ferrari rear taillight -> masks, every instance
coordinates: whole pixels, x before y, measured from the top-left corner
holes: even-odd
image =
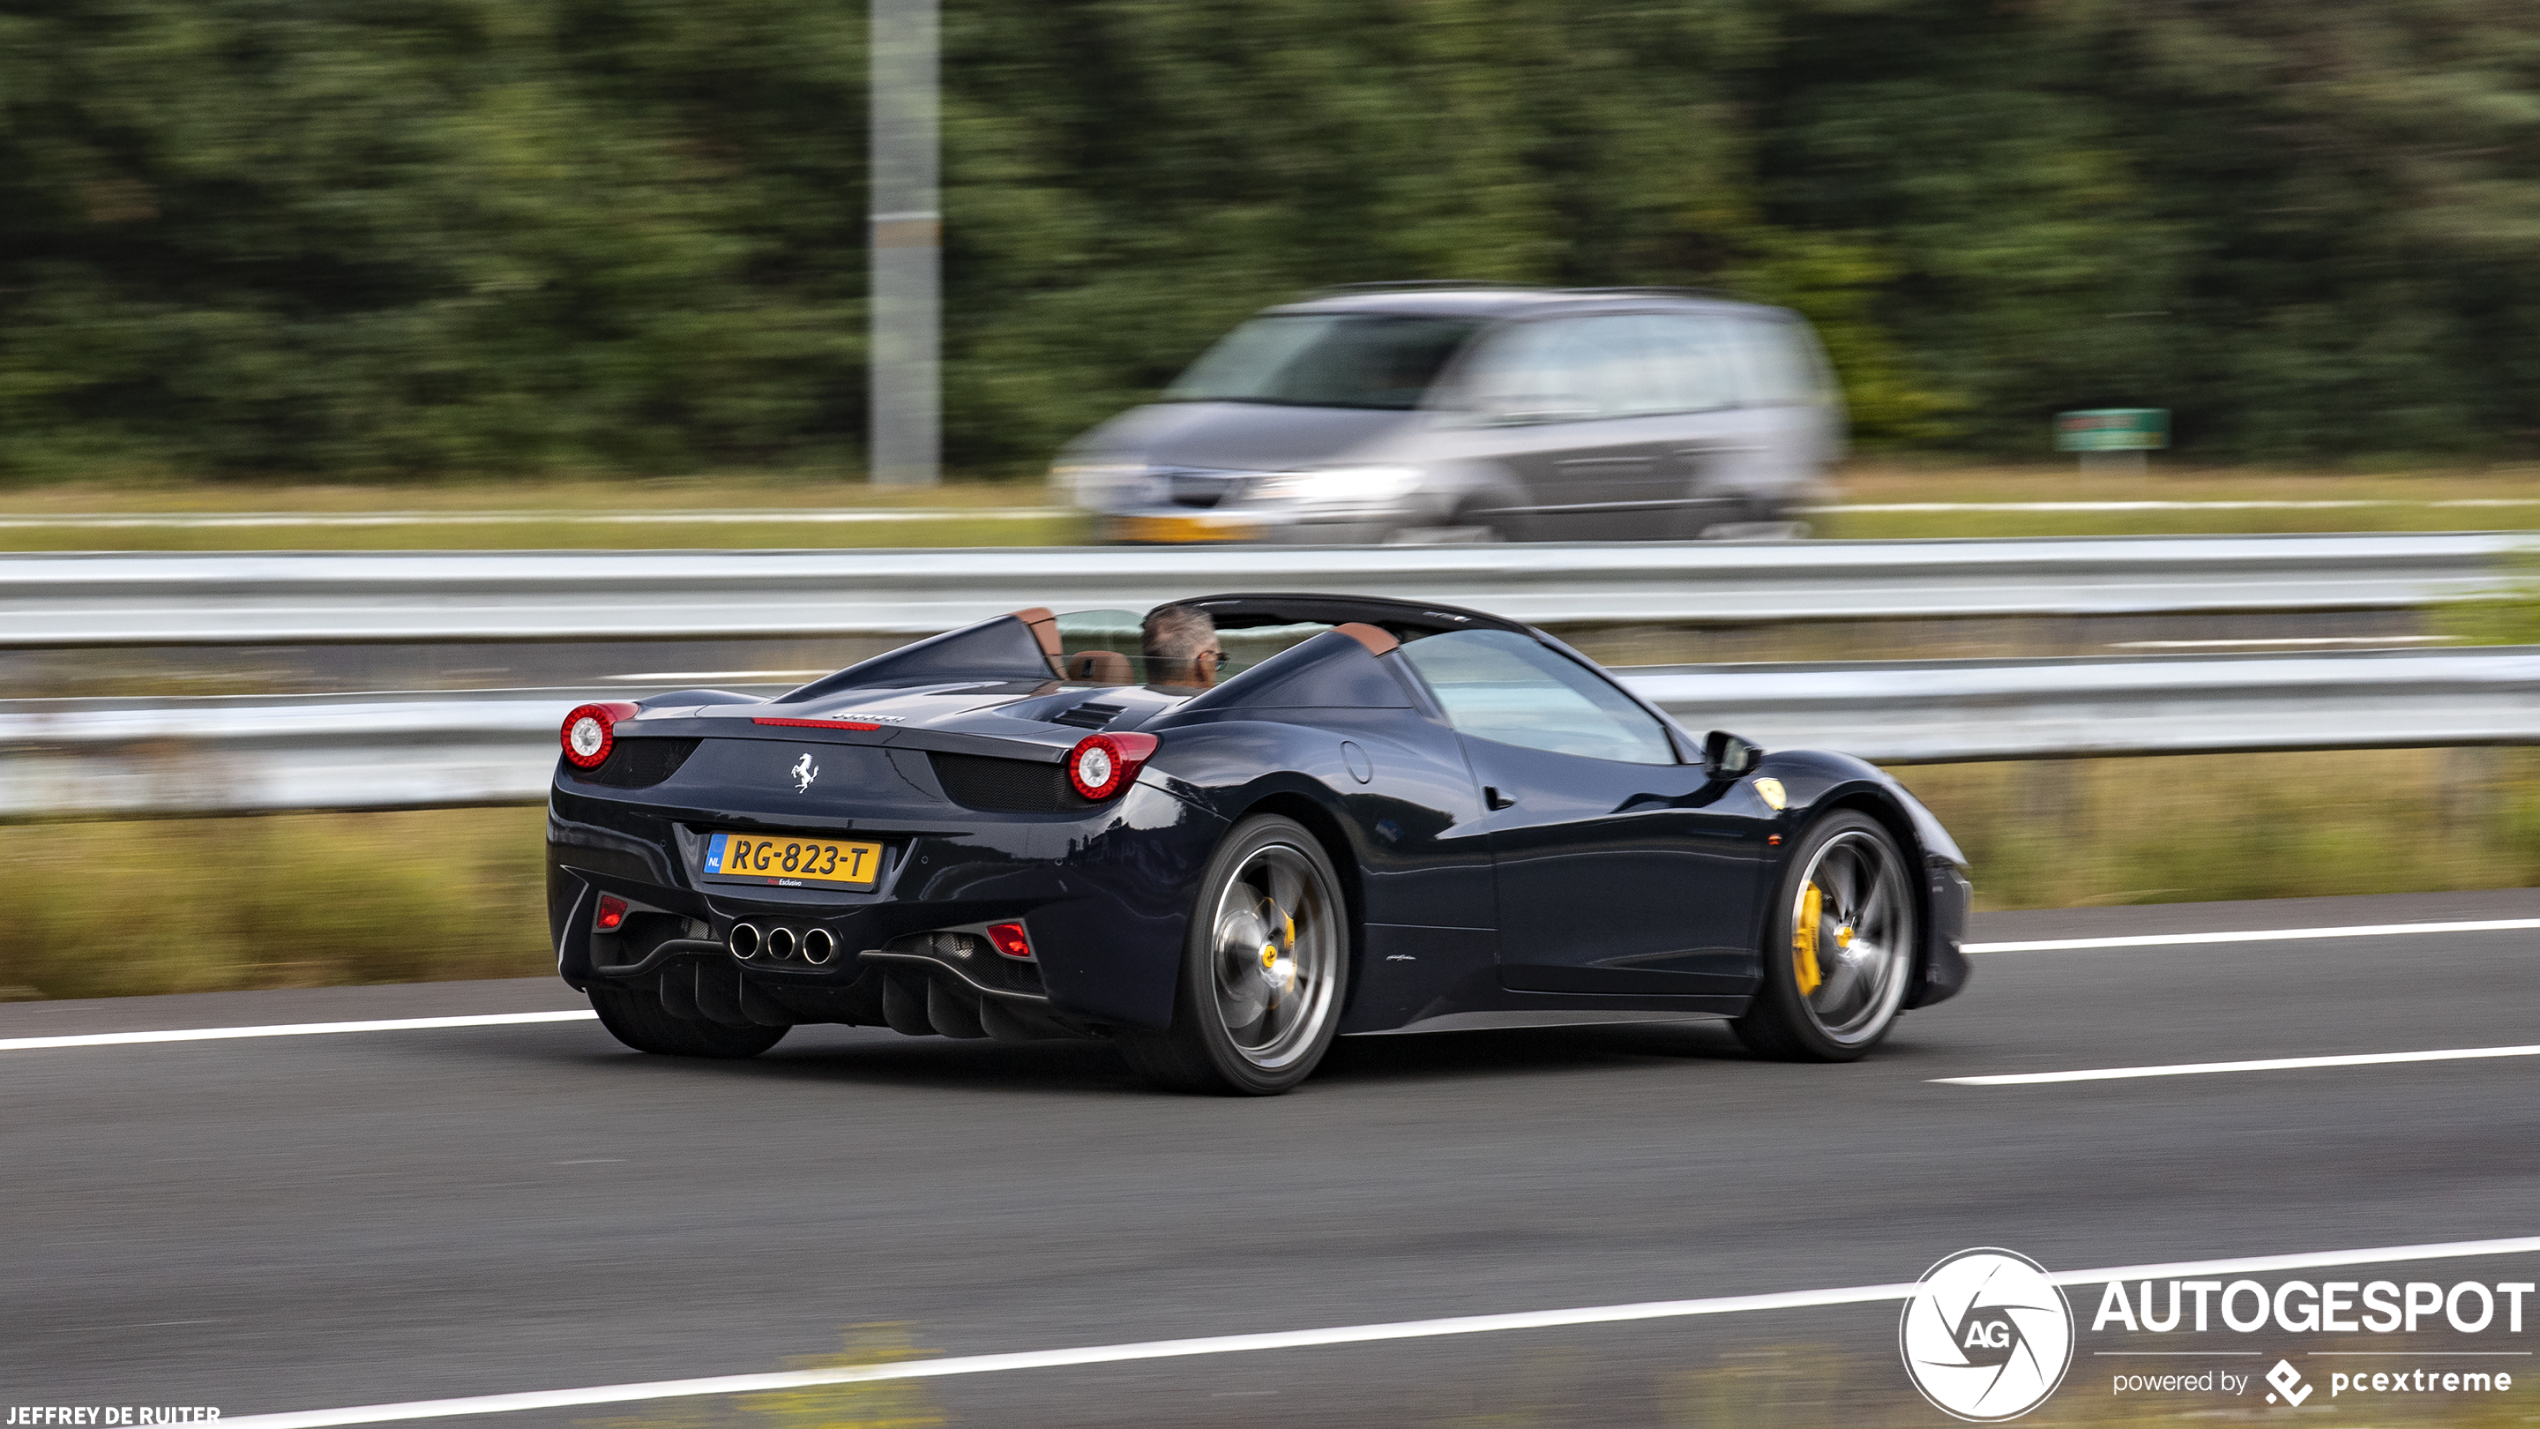
[[[614,895],[602,895],[598,904],[595,920],[595,927],[598,931],[607,932],[617,931],[623,924],[629,911],[628,901]]]
[[[1000,954],[1008,958],[1032,959],[1033,952],[1024,927],[1018,923],[999,923],[990,925],[986,930],[987,938]]]
[[[606,702],[580,705],[567,714],[560,731],[560,741],[565,758],[579,769],[594,769],[606,761],[614,746],[614,725],[636,715],[639,707],[629,702]]]
[[[1150,734],[1128,733],[1091,735],[1078,743],[1068,754],[1064,763],[1072,787],[1085,799],[1098,801],[1110,798],[1126,787],[1158,746],[1158,738]]]

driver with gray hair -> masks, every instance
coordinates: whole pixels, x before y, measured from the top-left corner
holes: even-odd
[[[1200,610],[1181,604],[1166,604],[1149,612],[1141,626],[1142,651],[1148,683],[1158,686],[1212,688],[1226,658],[1211,616]]]

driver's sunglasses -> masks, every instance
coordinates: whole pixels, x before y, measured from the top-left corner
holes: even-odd
[[[1211,662],[1212,669],[1221,671],[1229,661],[1230,657],[1224,650],[1220,649],[1204,653],[1200,658]]]

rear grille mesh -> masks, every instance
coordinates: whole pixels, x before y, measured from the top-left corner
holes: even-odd
[[[1061,765],[1041,762],[937,752],[930,755],[937,778],[954,803],[976,810],[1003,812],[1072,812],[1092,808],[1092,803],[1078,795],[1068,783]]]
[[[607,760],[596,769],[577,776],[588,782],[616,788],[643,788],[659,784],[676,772],[702,742],[697,738],[618,738]]]

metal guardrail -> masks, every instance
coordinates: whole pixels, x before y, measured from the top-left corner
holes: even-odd
[[[1878,662],[1869,664],[1640,667],[1618,673],[1695,730],[1728,727],[1772,747],[1831,747],[1890,764],[2176,753],[2540,743],[2540,646],[2454,652],[2386,651],[2314,655],[2152,657],[2116,660]],[[539,803],[545,796],[561,714],[584,697],[625,698],[623,691],[494,691],[475,695],[0,702],[0,818],[22,821],[52,818]]]
[[[1020,607],[1137,609],[1214,590],[1330,590],[1473,606],[1545,626],[2408,608],[2499,593],[2517,554],[2540,551],[2540,536],[2511,533],[2395,534],[1341,548],[1010,548],[904,551],[0,554],[0,648],[542,640],[619,640],[929,634]]]

